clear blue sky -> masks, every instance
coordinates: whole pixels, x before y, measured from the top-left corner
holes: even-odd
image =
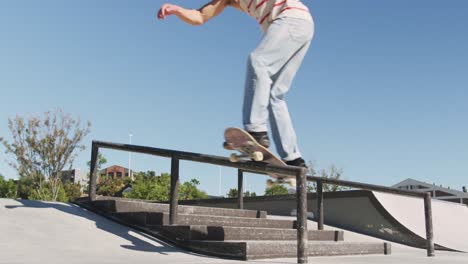
[[[60,0],[0,1],[0,87],[1,91],[0,118],[0,135],[8,135],[7,119],[16,115],[37,114],[59,108],[93,124],[91,133],[86,139],[87,149],[79,155],[74,167],[86,169],[92,139],[128,143],[130,130],[135,144],[226,156],[230,153],[221,148],[224,127],[241,125],[241,109],[246,57],[260,39],[261,33],[255,21],[236,10],[228,10],[204,26],[194,27],[183,24],[173,17],[161,22],[154,19],[161,2],[155,1],[99,0],[66,1]],[[305,160],[314,160],[321,169],[333,163],[342,168],[346,179],[378,184],[391,185],[409,177],[458,189],[468,184],[468,15],[468,1],[403,0],[387,1],[363,0],[305,0],[316,21],[316,35],[308,54],[287,97]],[[202,182],[201,188],[215,195],[219,192],[219,167],[182,162],[182,179],[198,178]],[[169,171],[169,160],[142,155],[133,155],[134,169],[141,170]],[[236,170],[222,168],[221,194],[236,186]],[[266,177],[249,174],[246,185],[252,190],[263,194]],[[103,151],[110,164],[128,165],[128,154],[114,151]],[[16,177],[15,171],[8,167],[2,150],[0,157],[0,172],[11,179]],[[201,6],[204,1],[177,1],[173,3],[193,8]]]

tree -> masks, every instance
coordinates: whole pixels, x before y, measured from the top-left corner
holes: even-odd
[[[272,186],[265,189],[265,196],[283,195],[288,194],[288,189],[282,185],[276,184],[274,185],[272,185]]]
[[[245,193],[244,191],[244,197],[256,197],[257,196],[255,192],[246,191]]]
[[[228,191],[227,196],[229,198],[237,198],[238,196],[238,190],[236,188],[232,188]]]
[[[114,179],[110,178],[109,178],[102,181],[97,185],[97,189],[96,193],[99,195],[108,196],[115,196],[115,194],[122,190],[125,186],[123,179],[119,178]]]
[[[98,151],[97,165],[96,170],[98,171],[103,167],[101,166],[107,163],[107,159],[99,152]],[[87,165],[89,169],[91,165],[91,161],[88,161],[87,164]],[[88,172],[88,176],[89,178],[89,174]]]
[[[163,201],[168,201],[170,194],[170,185],[171,179],[169,173],[163,173],[158,177],[154,171],[149,171],[147,172],[143,172],[135,173],[135,180],[132,184],[132,190],[129,192],[123,195],[128,198]],[[203,199],[208,197],[206,193],[198,189],[199,181],[195,179],[193,179],[187,182],[182,183],[179,188],[179,199]]]
[[[29,199],[34,191],[35,189],[39,188],[38,184],[34,182],[34,180],[30,177],[23,177],[19,179],[17,186],[17,196],[22,199]]]
[[[54,200],[52,201],[68,202],[68,198],[63,186],[61,183],[57,185],[56,189],[56,193],[52,192],[53,188],[51,187],[52,181],[43,181],[41,185],[32,191],[28,198],[28,199],[33,200],[44,200],[49,201]]]
[[[66,182],[63,186],[67,199],[69,202],[73,202],[80,197],[81,197],[82,192],[81,191],[81,186],[79,183],[75,184],[69,183],[71,182]]]
[[[237,198],[238,194],[238,192],[237,188],[231,188],[227,194],[227,197],[230,198]],[[256,195],[256,193],[254,192],[247,191],[245,192],[244,193],[243,197],[255,197]]]
[[[135,180],[148,180],[155,179],[155,177],[158,177],[155,171],[148,171],[146,172],[137,172],[133,173]]]
[[[84,150],[85,146],[80,143],[89,132],[91,124],[88,122],[83,128],[79,119],[75,120],[70,115],[59,110],[52,112],[46,112],[42,118],[36,117],[30,117],[26,118],[19,116],[8,120],[8,125],[12,135],[12,141],[10,142],[1,137],[0,140],[6,148],[6,153],[15,155],[15,161],[9,162],[9,165],[16,169],[21,179],[27,177],[33,179],[35,186],[33,196],[38,199],[56,201],[60,193],[63,189],[59,173],[66,168],[70,170],[78,151]]]
[[[343,169],[338,169],[334,164],[330,165],[329,169],[327,170],[323,169],[319,171],[318,172],[315,168],[315,164],[311,161],[309,163],[309,174],[312,176],[317,177],[321,177],[327,179],[334,179],[338,180],[342,178],[343,173]],[[326,192],[334,192],[338,191],[347,190],[348,188],[343,186],[326,184],[323,184],[323,191]],[[316,190],[316,183],[314,182],[308,184],[308,191],[311,192],[315,192]]]
[[[153,178],[151,171],[146,173],[139,173],[135,174],[135,180],[132,185],[132,190],[124,195],[128,198],[151,200],[164,201],[169,201],[170,189],[170,174],[166,173],[163,173],[159,176],[154,176]]]
[[[179,199],[183,200],[204,199],[208,198],[208,196],[205,192],[198,189],[197,186],[201,183],[196,179],[191,179],[190,181],[186,182],[183,183],[180,187],[179,195]]]
[[[96,170],[98,173],[99,176],[99,171],[100,171],[103,165],[107,163],[107,159],[99,152],[98,151],[97,164]],[[85,193],[87,194],[89,189],[89,185],[90,173],[89,173],[91,165],[91,161],[88,161],[87,164],[88,168],[87,177],[88,180],[86,185],[83,187]],[[101,182],[104,179],[100,179]]]

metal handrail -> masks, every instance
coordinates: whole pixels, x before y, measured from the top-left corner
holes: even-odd
[[[92,141],[91,161],[90,172],[89,197],[90,201],[96,200],[97,162],[99,148],[111,149],[152,155],[171,158],[171,181],[169,222],[172,226],[177,223],[178,194],[179,188],[179,161],[184,160],[230,167],[238,169],[238,208],[243,209],[243,172],[249,172],[263,174],[276,173],[296,177],[297,223],[297,259],[298,263],[307,263],[308,259],[307,248],[308,241],[307,230],[307,181],[312,181],[317,182],[317,191],[318,229],[323,230],[324,221],[323,206],[323,184],[331,184],[403,195],[424,198],[427,248],[427,256],[434,256],[434,246],[432,220],[431,197],[430,193],[423,193],[381,186],[341,180],[310,176],[306,175],[306,168],[291,166],[279,166],[266,163],[262,163],[250,161],[231,162],[228,158],[211,155],[142,146],[99,141]]]
[[[307,181],[322,182],[322,183],[336,185],[356,188],[366,190],[377,191],[387,193],[423,198],[426,194],[420,192],[412,191],[390,187],[383,186],[350,181],[335,179],[321,177],[311,176],[307,176]]]
[[[93,141],[92,146],[99,148],[103,148],[126,151],[159,156],[203,163],[208,163],[223,166],[241,169],[245,171],[264,174],[273,173],[277,173],[285,175],[295,176],[299,173],[302,173],[303,168],[292,166],[280,166],[267,163],[262,163],[250,161],[242,160],[238,162],[231,162],[228,158],[224,157],[188,152],[150,147],[126,144],[122,144],[100,141]]]
[[[179,182],[179,160],[185,160],[236,168],[238,169],[238,177],[243,177],[243,171],[265,174],[272,173],[276,173],[293,177],[296,177],[297,209],[297,259],[298,263],[307,263],[308,259],[307,244],[308,244],[307,227],[307,192],[306,169],[301,167],[287,166],[278,166],[266,163],[261,163],[249,161],[241,161],[234,163],[223,157],[157,148],[126,144],[122,144],[99,141],[92,141],[90,174],[89,195],[90,202],[96,200],[97,161],[99,148],[103,148],[134,152],[171,158],[171,176],[169,220],[169,224],[174,226],[177,222]],[[243,181],[239,180],[239,190],[242,190]],[[242,197],[238,201],[242,206]]]

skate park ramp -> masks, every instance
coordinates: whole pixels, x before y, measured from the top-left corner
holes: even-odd
[[[424,204],[424,200],[420,198],[384,193],[368,191],[345,191],[337,193],[329,193],[325,195],[324,211],[325,223],[334,226],[398,243],[420,248],[426,248],[426,239]],[[435,249],[468,252],[468,209],[466,205],[432,199],[432,210]],[[311,198],[309,207],[315,214],[316,200]]]
[[[436,244],[445,248],[458,251],[468,252],[468,209],[467,205],[432,199],[433,224],[434,228],[434,240]],[[424,209],[424,202],[421,198],[408,197],[383,193],[372,192],[376,199],[387,212],[399,223],[418,236],[425,238],[426,234],[425,228]]]

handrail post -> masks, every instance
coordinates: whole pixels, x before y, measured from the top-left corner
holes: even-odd
[[[323,199],[323,185],[322,181],[317,181],[317,229],[319,230],[323,230],[324,228],[324,218]]]
[[[97,173],[98,153],[99,149],[93,142],[92,147],[91,155],[90,170],[90,176],[88,190],[88,197],[90,202],[96,200],[96,189]]]
[[[432,220],[432,213],[431,198],[431,194],[430,192],[426,192],[424,198],[425,223],[426,231],[427,257],[431,257],[435,256],[434,247],[433,227]]]
[[[177,224],[178,205],[179,185],[179,159],[173,157],[171,160],[171,177],[170,202],[169,223],[170,225],[174,225]]]
[[[238,169],[238,195],[237,197],[238,209],[242,209],[244,208],[243,203],[243,171],[240,169]]]
[[[296,226],[297,230],[297,263],[308,263],[308,242],[307,219],[307,189],[306,170],[304,167],[296,176],[296,183],[297,205],[297,222]]]

